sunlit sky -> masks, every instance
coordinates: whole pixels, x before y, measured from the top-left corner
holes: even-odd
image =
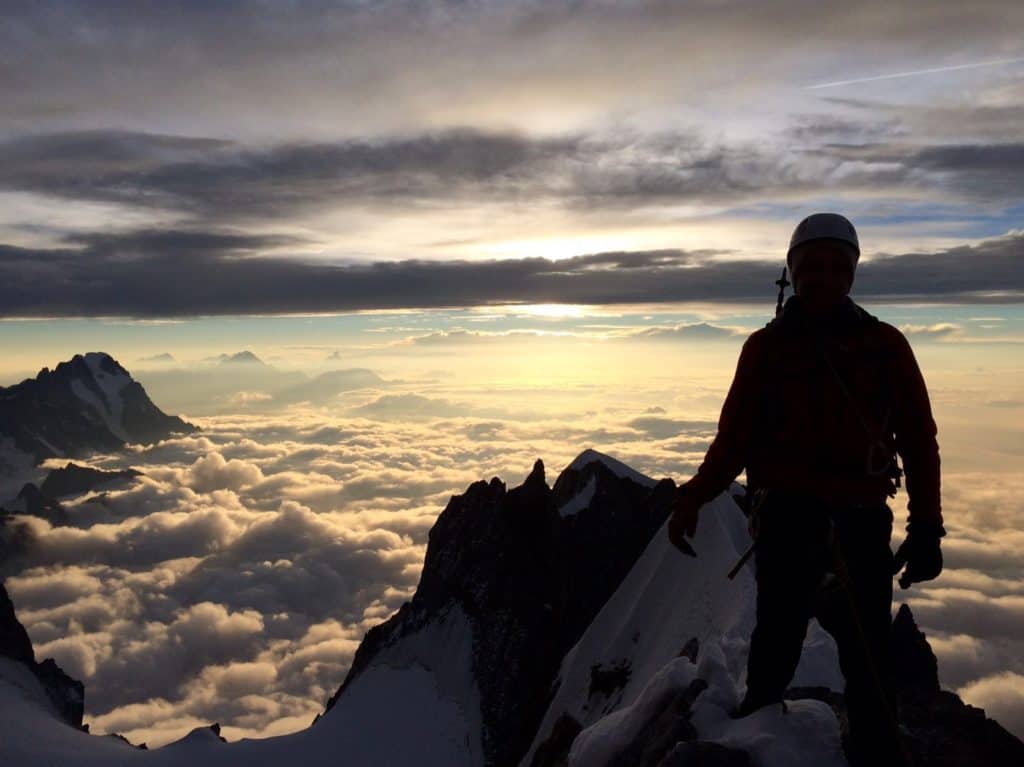
[[[107,351],[129,370],[161,408],[204,425],[208,436],[95,460],[96,465],[146,467],[146,485],[113,497],[114,516],[84,504],[78,533],[40,531],[40,556],[7,583],[34,641],[86,682],[95,732],[116,730],[156,745],[213,719],[233,738],[304,727],[342,677],[363,630],[396,609],[415,587],[429,526],[452,494],[492,474],[518,485],[538,456],[547,462],[549,483],[578,452],[594,446],[649,474],[686,480],[706,449],[744,337],[770,319],[791,231],[810,212],[840,211],[857,226],[862,252],[852,296],[910,339],[933,398],[943,458],[947,571],[908,598],[938,654],[944,683],[1024,735],[1024,585],[1018,565],[1024,527],[1024,308],[1024,3],[940,1],[905,7],[887,2],[540,2],[8,3],[0,38],[0,385],[10,385],[82,352]],[[260,558],[246,547],[260,524],[282,528],[282,560],[336,568],[340,595],[313,610],[300,590],[268,569],[263,603],[197,583]],[[282,397],[280,373],[316,374],[366,367],[382,379],[373,386]],[[275,369],[258,375],[229,373],[209,360],[246,349]],[[192,619],[210,630],[176,655],[168,638]],[[229,679],[244,679],[251,703],[220,701]],[[345,540],[340,550],[307,550],[312,532]],[[231,649],[217,643],[224,625],[246,637]],[[111,552],[121,539],[139,545],[137,561]],[[182,386],[181,370],[203,370],[206,383]],[[178,613],[152,600],[160,589],[172,595]],[[371,566],[344,548],[378,552]],[[316,671],[291,673],[316,655]]]

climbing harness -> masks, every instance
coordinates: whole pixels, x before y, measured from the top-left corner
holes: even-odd
[[[888,476],[893,479],[895,488],[901,487],[901,477],[904,471],[899,467],[897,454],[883,439],[887,429],[892,409],[891,397],[887,402],[885,412],[879,432],[875,433],[855,401],[844,381],[825,350],[821,338],[815,336],[815,346],[833,376],[860,424],[870,440],[866,460],[866,473],[872,477]],[[876,457],[880,452],[885,464],[877,465]]]

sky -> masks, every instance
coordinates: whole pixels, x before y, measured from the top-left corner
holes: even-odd
[[[553,477],[589,446],[656,477],[688,478],[707,447],[744,338],[770,319],[791,231],[810,212],[841,211],[857,228],[862,251],[851,296],[909,338],[929,386],[942,449],[946,570],[938,581],[904,593],[936,649],[944,682],[1024,736],[1024,584],[1019,571],[1024,513],[1019,467],[1024,449],[1024,142],[1024,6],[1015,2],[930,2],[907,7],[881,2],[11,2],[0,35],[0,383],[7,386],[81,352],[107,351],[127,368],[160,407],[203,426],[204,434],[94,459],[97,467],[137,466],[148,473],[136,488],[81,502],[74,530],[37,529],[38,557],[8,575],[8,587],[35,643],[87,684],[87,722],[157,744],[214,719],[230,738],[290,731],[306,725],[341,680],[363,631],[395,610],[416,586],[428,529],[451,495],[495,474],[514,487],[540,456]],[[249,349],[272,368],[238,372],[210,359]],[[302,375],[332,384],[295,391]],[[352,370],[372,372],[372,383],[351,384]]]

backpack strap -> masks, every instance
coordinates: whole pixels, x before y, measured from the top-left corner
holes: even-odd
[[[870,445],[866,460],[866,472],[873,476],[891,476],[896,488],[901,487],[900,478],[903,474],[896,452],[886,444],[885,437],[888,432],[893,406],[891,391],[888,353],[880,339],[880,319],[854,302],[853,307],[862,326],[865,346],[878,358],[882,389],[886,394],[886,407],[880,426],[874,427],[858,406],[847,386],[822,345],[811,337],[811,343],[815,343],[817,351],[848,402],[851,409],[870,440]],[[762,365],[769,359],[778,359],[782,348],[781,340],[785,332],[784,320],[781,313],[765,324],[767,348]],[[879,466],[879,452],[885,461]],[[770,369],[761,374],[768,374]]]

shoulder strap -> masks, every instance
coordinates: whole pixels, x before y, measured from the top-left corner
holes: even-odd
[[[869,474],[888,474],[894,478],[895,486],[899,488],[902,471],[899,466],[897,456],[889,451],[885,441],[892,409],[891,395],[888,399],[881,425],[877,427],[870,423],[857,405],[845,382],[822,346],[818,345],[817,350],[848,402],[850,407],[870,440],[871,445],[867,459],[867,470]],[[883,389],[889,391],[888,361],[886,351],[879,337],[880,319],[857,304],[852,304],[860,322],[864,324],[866,343],[880,357],[880,367]],[[782,316],[777,316],[765,324],[768,355],[779,355],[781,347],[779,343],[784,333]],[[880,451],[885,462],[884,466],[877,466],[875,455]],[[814,345],[814,336],[809,336],[807,340]]]
[[[866,463],[867,473],[874,476],[887,475],[894,479],[895,487],[899,487],[902,470],[899,466],[896,454],[890,450],[885,441],[892,409],[891,396],[887,399],[885,412],[881,425],[876,428],[868,422],[867,418],[858,406],[842,377],[832,362],[823,346],[816,344],[816,348],[846,399],[851,409],[870,440],[870,445]],[[874,333],[879,322],[877,318],[861,310],[866,319],[874,326],[868,331],[869,343],[876,344],[880,352],[881,348]],[[884,353],[879,356],[883,382],[883,386],[887,386],[887,361]],[[875,455],[880,452],[885,463],[878,467]]]

